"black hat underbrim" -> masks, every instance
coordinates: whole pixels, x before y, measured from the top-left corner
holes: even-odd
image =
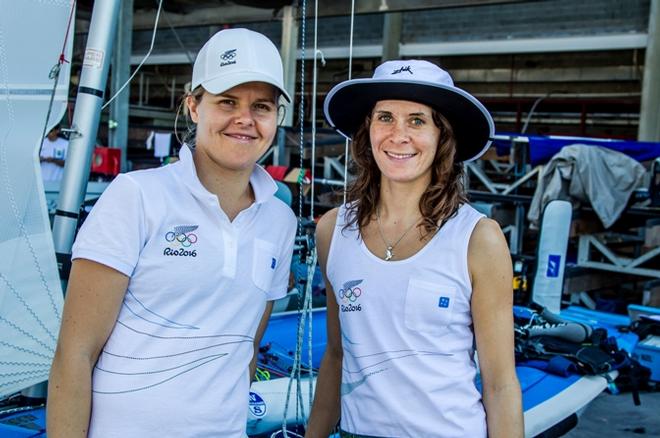
[[[489,113],[478,100],[466,92],[454,87],[447,87],[426,83],[417,83],[410,81],[402,81],[363,79],[357,79],[339,84],[328,93],[324,106],[325,114],[329,123],[344,136],[351,138],[377,102],[383,100],[404,100],[417,102],[430,106],[442,114],[449,122],[453,128],[456,140],[456,161],[468,161],[478,158],[490,145],[490,139],[494,133],[494,125]]]

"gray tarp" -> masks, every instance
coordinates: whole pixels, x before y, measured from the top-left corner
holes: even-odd
[[[569,201],[575,206],[581,203],[589,203],[605,227],[610,227],[619,217],[625,208],[632,192],[643,185],[646,169],[637,161],[619,152],[601,147],[578,144],[562,147],[562,149],[543,167],[527,218],[537,227],[543,209],[551,200],[560,199]]]

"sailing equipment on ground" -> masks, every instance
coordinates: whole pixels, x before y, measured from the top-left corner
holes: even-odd
[[[601,328],[593,329],[588,325],[575,322],[562,321],[559,316],[551,313],[539,306],[535,306],[539,311],[519,307],[514,308],[516,341],[515,348],[517,362],[528,362],[537,360],[550,361],[558,357],[566,360],[556,360],[551,365],[561,364],[567,368],[559,372],[567,375],[569,372],[597,375],[620,368],[627,363],[628,355],[620,350],[614,338],[609,338],[605,329]]]
[[[597,326],[565,319],[534,304],[531,308],[514,307],[515,332],[516,336],[515,350],[517,363],[541,369],[550,373],[565,376],[577,374],[584,375],[604,375],[616,371],[627,389],[631,389],[635,405],[639,404],[639,389],[647,386],[648,379],[650,372],[631,357],[628,350],[621,347],[616,337],[625,336],[628,332],[620,332],[616,327],[603,325]],[[609,380],[608,389],[615,394],[622,389]],[[622,344],[631,342],[624,338]]]
[[[628,308],[628,316],[596,311],[576,306],[571,306],[561,312],[561,318],[577,321],[584,321],[595,326],[607,328],[609,333],[616,336],[618,345],[628,353],[643,366],[637,370],[640,375],[628,377],[624,374],[617,381],[617,386],[631,389],[637,384],[640,389],[645,389],[646,381],[653,382],[656,386],[660,380],[660,346],[658,342],[660,338],[660,308],[631,304]],[[646,369],[651,372],[649,377]]]

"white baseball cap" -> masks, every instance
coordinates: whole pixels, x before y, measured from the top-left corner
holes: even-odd
[[[269,38],[257,32],[242,28],[224,29],[212,36],[201,49],[197,55],[193,68],[191,90],[201,85],[207,91],[213,94],[220,94],[238,85],[249,82],[264,82],[272,85],[279,89],[287,102],[291,102],[291,98],[283,86],[283,69],[281,57],[276,47]]]
[[[489,148],[495,130],[493,120],[487,109],[471,94],[455,86],[449,73],[432,63],[422,60],[398,60],[386,62],[377,67],[372,77],[344,81],[334,86],[325,98],[324,109],[326,119],[339,133],[350,139],[357,130],[377,102],[381,100],[405,100],[423,103],[439,111],[451,124],[456,140],[456,161],[469,161],[477,159]]]

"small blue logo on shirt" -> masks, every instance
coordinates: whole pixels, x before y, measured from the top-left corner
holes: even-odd
[[[443,296],[439,298],[439,302],[438,306],[441,308],[447,308],[449,307],[450,299],[449,297],[445,297]]]
[[[275,269],[276,265],[276,260],[275,258],[271,258],[271,269]]]
[[[266,413],[267,408],[266,404],[260,395],[254,392],[249,392],[249,408],[251,413],[256,417],[263,417]]]
[[[548,258],[548,263],[546,275],[548,277],[559,277],[559,272],[561,256],[552,254]]]

